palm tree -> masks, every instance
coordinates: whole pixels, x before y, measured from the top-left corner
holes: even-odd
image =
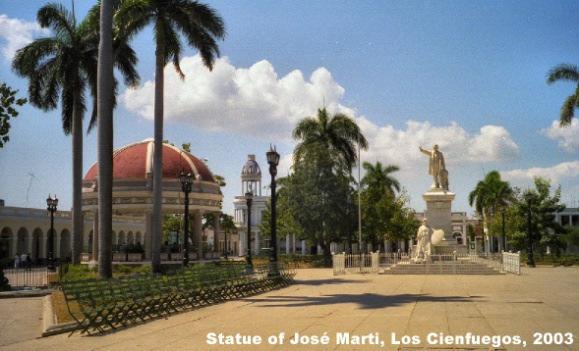
[[[499,172],[495,170],[488,173],[483,180],[478,182],[474,190],[469,195],[469,204],[475,207],[476,212],[480,214],[483,218],[483,224],[488,234],[489,224],[494,216],[501,210],[503,210],[507,207],[513,196],[513,191],[508,182],[502,180]],[[504,232],[503,231],[501,240],[499,240],[499,250],[503,249]]]
[[[399,167],[395,165],[389,165],[385,167],[379,161],[374,165],[368,162],[363,162],[363,168],[365,169],[366,173],[362,180],[362,185],[371,188],[379,189],[382,194],[394,195],[395,193],[400,191],[400,183],[393,176],[389,175],[394,172],[399,171]]]
[[[88,87],[95,100],[97,95],[97,59],[99,36],[93,20],[89,17],[77,24],[75,16],[60,4],[47,4],[38,11],[37,19],[42,28],[51,28],[55,35],[51,37],[37,39],[17,52],[13,62],[14,71],[21,76],[28,78],[30,101],[33,105],[44,110],[51,110],[58,107],[59,97],[61,98],[61,107],[62,123],[65,134],[72,134],[73,174],[73,230],[72,255],[73,263],[79,263],[83,235],[82,196],[83,116],[86,109],[86,91]],[[126,42],[118,41],[115,64],[122,73],[127,84],[138,84],[138,75],[134,68],[136,57]],[[97,105],[94,103],[91,124],[95,121]]]
[[[361,133],[360,129],[351,118],[341,113],[330,116],[325,108],[319,109],[316,117],[308,117],[300,121],[295,128],[293,132],[293,138],[300,141],[294,151],[294,163],[297,164],[304,160],[307,154],[319,151],[325,152],[329,152],[330,156],[335,157],[339,165],[343,166],[350,172],[357,159],[356,146],[367,149],[368,143],[366,139]]]
[[[547,83],[552,84],[560,80],[572,82],[576,84],[575,92],[566,99],[561,109],[560,124],[562,126],[566,126],[570,124],[574,116],[574,110],[579,107],[579,69],[576,65],[566,64],[560,64],[549,71],[547,78]]]
[[[127,0],[122,5],[115,16],[123,26],[122,32],[135,34],[149,24],[153,23],[156,48],[154,123],[153,196],[152,241],[152,267],[154,272],[160,272],[160,247],[162,219],[161,213],[162,191],[162,154],[163,132],[163,119],[164,67],[171,60],[177,72],[183,79],[185,74],[181,71],[180,64],[182,49],[179,33],[183,34],[187,40],[189,45],[197,49],[206,67],[212,69],[215,60],[219,55],[219,49],[216,40],[224,38],[225,34],[224,22],[220,16],[209,6],[190,0]]]
[[[113,175],[113,116],[114,102],[113,43],[113,0],[102,0],[100,5],[98,67],[97,92],[98,150],[99,174],[98,178],[99,184],[98,201],[99,251],[98,255],[99,267],[99,275],[103,278],[112,278],[112,197]]]
[[[85,100],[85,90],[89,80],[95,76],[95,66],[97,51],[96,38],[92,29],[86,20],[77,25],[73,14],[59,4],[48,4],[38,10],[37,19],[42,28],[51,28],[55,36],[38,39],[18,51],[13,61],[13,68],[18,75],[29,78],[29,89],[30,101],[33,105],[46,111],[57,108],[60,95],[61,98],[62,127],[66,135],[72,134],[73,174],[73,208],[72,215],[73,225],[72,248],[72,263],[78,263],[82,244],[83,221],[81,204],[82,186],[83,115],[86,109]]]

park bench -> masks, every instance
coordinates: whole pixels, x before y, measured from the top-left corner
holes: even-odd
[[[194,266],[164,275],[142,274],[107,280],[94,279],[72,280],[62,280],[61,285],[69,313],[77,323],[77,327],[71,334],[77,331],[84,333],[100,333],[132,325],[183,311],[219,303],[228,300],[252,295],[287,285],[293,280],[296,271],[286,265],[280,266],[278,275],[274,276],[270,275],[267,265],[259,266],[249,271],[243,263],[214,264]]]

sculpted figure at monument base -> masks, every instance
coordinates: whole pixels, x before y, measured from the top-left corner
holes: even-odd
[[[417,240],[416,249],[413,256],[413,262],[422,262],[427,261],[431,253],[431,249],[430,234],[431,230],[427,223],[427,218],[423,218],[422,224],[419,228],[417,232],[417,237],[416,235]]]

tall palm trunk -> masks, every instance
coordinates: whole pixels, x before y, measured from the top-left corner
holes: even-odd
[[[83,231],[82,197],[83,145],[83,134],[82,111],[79,106],[80,96],[80,89],[75,88],[73,100],[72,142],[73,166],[73,203],[72,220],[73,224],[72,247],[72,264],[80,264],[80,254],[82,249]]]
[[[112,6],[113,0],[102,0],[100,11],[100,36],[98,60],[97,91],[98,141],[98,161],[99,165],[98,176],[98,183],[99,241],[99,274],[101,278],[112,278],[112,221],[113,145],[113,58],[112,35],[112,19],[113,15]]]
[[[152,268],[153,272],[161,272],[160,250],[162,225],[162,166],[163,120],[163,103],[164,81],[164,46],[161,38],[157,35],[156,52],[155,92],[154,111],[154,149],[153,172],[153,209],[151,234]]]

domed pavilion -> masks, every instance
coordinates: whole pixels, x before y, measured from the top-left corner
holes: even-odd
[[[154,145],[153,139],[147,139],[124,146],[114,151],[113,156],[113,216],[119,216],[140,218],[145,225],[143,240],[142,244],[145,252],[145,259],[151,259],[151,239],[153,196],[153,167]],[[205,163],[190,153],[172,145],[165,143],[163,147],[163,169],[162,210],[164,214],[173,213],[182,214],[184,210],[184,196],[179,178],[180,172],[191,173],[194,179],[191,192],[189,196],[189,212],[194,217],[193,226],[192,241],[194,246],[200,248],[202,241],[202,216],[209,213],[219,217],[221,209],[222,196],[219,185]],[[82,200],[83,210],[88,216],[93,218],[92,245],[93,249],[92,259],[96,261],[98,254],[98,201],[98,164],[94,163],[86,174],[83,180]],[[220,232],[218,228],[214,228],[216,233]]]

